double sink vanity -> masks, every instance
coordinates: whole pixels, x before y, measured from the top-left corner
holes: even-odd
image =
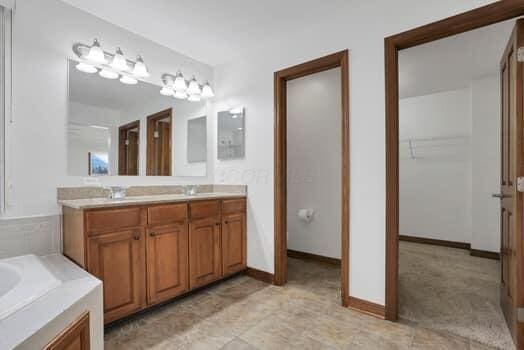
[[[205,185],[189,191],[182,186],[131,187],[124,198],[112,199],[101,195],[101,189],[78,188],[63,188],[58,191],[59,202],[63,212],[63,254],[103,282],[104,323],[107,324],[157,304],[162,303],[246,269],[246,190],[244,186],[223,186]]]

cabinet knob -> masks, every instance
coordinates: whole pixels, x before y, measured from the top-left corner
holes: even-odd
[[[138,232],[134,234],[133,239],[136,240],[140,240],[140,235]]]
[[[216,226],[219,226],[220,224],[220,222],[216,222]]]
[[[227,220],[223,223],[228,224],[229,222]]]
[[[154,232],[150,232],[150,236],[153,237],[154,237],[158,234]]]

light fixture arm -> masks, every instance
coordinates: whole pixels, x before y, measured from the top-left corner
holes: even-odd
[[[81,43],[75,43],[72,48],[73,51],[78,58],[84,60],[88,53],[91,47],[91,46]],[[104,50],[104,55],[108,62],[111,62],[115,56],[115,54],[108,52]],[[126,62],[132,67],[136,64],[136,62],[125,58]]]

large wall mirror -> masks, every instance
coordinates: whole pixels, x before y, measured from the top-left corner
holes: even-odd
[[[169,176],[207,176],[207,105],[205,101],[193,102],[160,95],[160,86],[139,81],[137,85],[125,85],[118,81],[104,78],[95,73],[90,74],[79,71],[75,68],[77,62],[69,60],[68,162],[68,174],[74,176],[135,175]]]

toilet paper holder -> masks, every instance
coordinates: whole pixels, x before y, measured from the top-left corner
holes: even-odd
[[[311,222],[315,214],[315,210],[311,209],[299,209],[297,215],[301,221],[307,222]]]

